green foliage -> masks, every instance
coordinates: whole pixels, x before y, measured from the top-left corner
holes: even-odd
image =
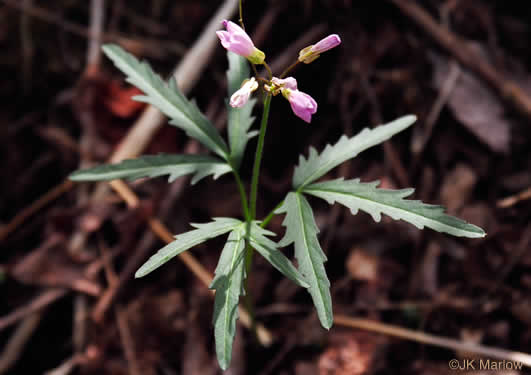
[[[299,164],[295,169],[293,180],[293,187],[298,190],[302,189],[307,185],[318,179],[340,164],[355,157],[361,152],[371,147],[386,141],[394,135],[402,131],[411,125],[416,121],[416,116],[412,115],[408,115],[381,126],[371,129],[366,128],[350,139],[343,135],[335,145],[327,145],[320,155],[312,146],[307,160],[302,155],[299,160]]]
[[[192,184],[209,175],[213,175],[214,179],[226,173],[231,171],[231,167],[225,162],[214,157],[198,155],[169,155],[161,154],[159,155],[149,155],[123,161],[119,163],[115,164],[102,165],[87,169],[77,171],[71,174],[69,178],[74,181],[94,181],[120,179],[127,179],[132,180],[145,177],[156,177],[164,175],[169,175],[168,181],[172,182],[183,175],[194,174],[192,180]]]
[[[193,174],[192,184],[210,174],[215,178],[233,170],[238,183],[247,222],[231,218],[215,218],[213,222],[191,225],[197,229],[177,235],[174,241],[162,248],[137,270],[135,277],[143,277],[182,252],[215,237],[230,233],[221,254],[210,288],[216,290],[213,319],[217,357],[221,368],[225,370],[230,364],[240,296],[244,294],[244,283],[247,276],[246,251],[253,248],[279,271],[298,285],[308,289],[323,327],[328,329],[334,324],[329,281],[324,266],[327,259],[318,241],[318,227],[305,193],[327,200],[330,204],[337,202],[346,206],[355,214],[360,210],[369,213],[377,223],[383,213],[397,220],[402,219],[421,229],[427,227],[457,236],[482,237],[486,235],[482,229],[445,213],[442,207],[405,199],[413,193],[413,189],[395,190],[377,189],[378,182],[362,183],[358,179],[315,182],[337,166],[369,148],[385,141],[414,123],[417,117],[409,115],[373,129],[365,129],[352,138],[341,137],[335,145],[327,145],[320,154],[312,147],[307,158],[301,156],[293,177],[293,192],[288,193],[283,203],[275,213],[285,213],[283,224],[287,229],[284,238],[278,243],[267,237],[275,234],[264,229],[255,220],[256,195],[260,161],[268,116],[270,95],[266,99],[253,172],[250,203],[247,199],[238,171],[248,142],[257,132],[250,130],[254,120],[252,113],[256,100],[252,99],[242,108],[228,107],[228,136],[230,149],[210,121],[178,89],[174,78],[167,84],[144,62],[140,61],[116,45],[105,45],[103,51],[127,77],[127,81],[136,86],[146,94],[133,99],[152,104],[170,118],[170,123],[180,128],[222,158],[194,155],[153,155],[74,172],[69,178],[76,181],[92,181],[124,178],[131,179],[169,175],[169,183],[184,175]],[[229,68],[227,72],[229,98],[250,75],[248,60],[228,51]],[[294,244],[298,270],[278,248]]]
[[[170,123],[182,129],[191,137],[196,139],[224,159],[228,159],[229,154],[227,146],[214,126],[199,110],[195,104],[189,101],[179,90],[174,79],[170,79],[169,86],[156,74],[146,62],[139,62],[135,57],[116,45],[105,45],[102,50],[127,77],[127,81],[143,91],[145,95],[133,97],[135,100],[148,103],[156,107],[171,119]]]
[[[330,292],[330,284],[324,267],[324,263],[327,259],[319,244],[317,236],[319,231],[314,219],[313,212],[307,200],[302,194],[293,192],[288,194],[282,207],[277,210],[278,213],[286,213],[285,219],[283,224],[286,228],[285,237],[280,241],[279,245],[284,247],[294,242],[295,248],[295,256],[299,265],[299,269],[309,286],[308,290],[311,296],[321,323],[324,328],[330,329],[333,323],[332,303]]]
[[[245,267],[245,223],[242,223],[232,230],[223,249],[217,266],[215,272],[215,277],[209,288],[216,290],[214,306],[213,323],[214,327],[215,343],[217,358],[220,366],[224,371],[229,367],[232,353],[232,347],[236,330],[236,321],[238,317],[238,305],[240,295],[244,293]]]
[[[234,108],[227,104],[228,116],[228,135],[230,147],[230,156],[235,168],[239,167],[245,151],[246,146],[249,140],[258,133],[255,131],[249,131],[255,119],[251,114],[257,99],[251,99],[241,108]],[[233,93],[239,89],[244,80],[249,78],[250,72],[248,60],[232,52],[228,52],[227,55],[229,63],[229,68],[227,72],[228,86],[228,94],[229,99]]]
[[[177,255],[195,246],[208,240],[224,234],[237,228],[242,222],[232,218],[214,218],[213,222],[201,224],[190,224],[197,229],[175,236],[175,240],[164,247],[151,257],[139,268],[135,274],[135,278],[143,277],[161,266]]]
[[[485,232],[480,228],[455,217],[445,214],[442,206],[426,204],[416,200],[408,200],[404,199],[413,193],[414,189],[391,190],[377,188],[379,181],[367,183],[361,183],[359,179],[348,180],[340,179],[313,184],[304,188],[304,192],[308,193],[326,200],[331,204],[337,202],[346,206],[355,214],[360,210],[369,213],[375,221],[380,222],[382,212],[397,220],[401,219],[410,223],[421,229],[428,227],[437,231],[446,233],[456,236],[475,238],[485,236]]]
[[[301,274],[300,274],[290,261],[282,252],[278,250],[279,245],[265,236],[271,236],[276,234],[262,228],[255,222],[251,223],[250,245],[267,260],[279,271],[285,276],[296,283],[298,285],[305,288],[310,287]]]

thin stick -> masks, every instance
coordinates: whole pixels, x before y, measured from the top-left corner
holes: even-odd
[[[86,356],[82,354],[77,353],[72,356],[67,360],[57,367],[53,369],[47,371],[42,375],[67,375],[71,373],[75,368],[81,364],[86,361]]]
[[[34,52],[34,45],[30,28],[30,22],[28,14],[22,14],[20,24],[21,45],[22,59],[22,69],[23,89],[26,94],[30,91],[32,83],[32,63]],[[28,7],[32,6],[32,0],[22,0],[23,6]]]
[[[403,0],[389,0],[397,6],[404,13],[418,24],[437,42],[448,51],[461,63],[466,67],[474,71],[498,91],[499,94],[513,105],[522,114],[531,119],[531,98],[514,82],[505,78],[490,64],[469,47],[463,40],[439,24],[415,1]]]
[[[63,289],[51,289],[45,292],[44,292],[27,305],[21,307],[13,311],[8,315],[0,318],[0,331],[13,324],[32,313],[33,313],[54,302],[67,294],[69,290]]]
[[[19,0],[2,0],[6,5],[20,11],[29,16],[59,27],[63,30],[74,35],[89,39],[95,35],[90,30],[81,25],[65,20],[60,16],[49,11],[44,8],[38,7],[32,4],[29,6]],[[185,54],[187,48],[176,42],[168,42],[150,38],[135,37],[134,39],[130,38],[123,34],[119,33],[105,33],[101,36],[103,41],[123,44],[125,46],[134,46],[156,57],[160,57],[162,53],[161,49],[175,54],[180,56]]]
[[[98,69],[101,61],[101,46],[103,33],[105,0],[91,0],[90,17],[90,34],[89,45],[87,51],[87,64],[86,71],[89,72],[93,69]]]
[[[502,208],[508,208],[516,204],[521,201],[531,199],[531,187],[528,188],[515,195],[510,196],[500,200],[496,203],[497,207]]]
[[[8,341],[0,357],[0,375],[4,374],[11,369],[11,368],[18,360],[24,349],[24,348],[38,326],[42,317],[42,312],[37,312],[27,317],[22,321]]]
[[[127,320],[126,312],[119,307],[116,307],[116,319],[119,332],[126,360],[127,360],[129,372],[132,375],[141,375],[142,373],[139,367],[138,362],[136,359],[136,352],[133,337],[129,328],[128,318]]]
[[[457,83],[460,76],[461,70],[458,63],[457,64],[453,59],[449,65],[449,70],[447,78],[442,86],[439,94],[426,119],[424,130],[420,133],[414,133],[411,143],[411,152],[419,159],[432,135],[436,124],[442,110],[447,102]],[[420,127],[415,128],[420,130]]]
[[[459,341],[454,339],[437,336],[377,322],[366,319],[347,317],[349,316],[336,315],[333,320],[337,325],[361,329],[395,337],[413,341],[424,344],[440,347],[457,351],[461,351],[481,355],[486,357],[518,362],[522,363],[526,366],[531,367],[531,355],[524,353],[495,348]]]
[[[188,252],[185,252],[178,255],[178,257],[195,276],[206,286],[210,286],[213,278],[211,274],[197,261],[195,257]],[[174,236],[160,220],[152,217],[148,217],[147,221],[150,228],[160,239],[167,243],[174,241]],[[272,335],[262,324],[257,324],[256,329],[258,340],[264,346],[270,346],[273,341]],[[239,306],[240,320],[245,327],[250,328],[252,327],[252,320],[248,313],[244,308]],[[120,190],[116,192],[121,196],[124,194],[131,197],[136,197],[132,201],[138,201],[138,197],[136,195],[126,184],[122,182],[123,185],[120,184]],[[96,309],[93,315],[101,316],[101,312]],[[115,297],[113,293],[109,298]],[[116,185],[110,185],[114,188]],[[130,208],[134,208],[133,206],[129,206]],[[129,205],[131,203],[125,202]]]
[[[23,223],[29,218],[35,214],[48,204],[56,199],[64,193],[70,190],[75,185],[71,180],[66,180],[50,190],[41,197],[35,201],[29,206],[25,208],[21,211],[4,227],[0,231],[0,242],[4,240]]]
[[[175,70],[174,75],[182,92],[186,94],[197,81],[215,49],[217,38],[215,32],[219,25],[219,19],[229,18],[236,9],[238,0],[226,0],[212,18],[197,41],[182,60]],[[145,149],[164,122],[164,117],[158,109],[149,106],[135,123],[110,159],[110,162],[114,163],[137,156]],[[50,202],[71,189],[74,185],[71,181],[66,180],[59,185],[55,187],[14,217],[9,224],[0,230],[0,242],[27,220]],[[99,184],[93,199],[102,199],[104,194],[108,191],[105,184]],[[14,1],[6,0],[7,4],[19,8],[19,4]]]

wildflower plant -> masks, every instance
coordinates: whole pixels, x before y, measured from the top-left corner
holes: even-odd
[[[119,179],[134,179],[167,175],[169,183],[184,175],[192,175],[192,184],[207,176],[219,177],[230,172],[234,176],[241,197],[243,218],[215,218],[210,223],[191,224],[195,229],[175,236],[175,240],[155,253],[135,274],[137,278],[145,276],[181,253],[212,238],[228,234],[227,242],[222,250],[211,287],[216,290],[213,319],[216,353],[221,369],[227,369],[230,364],[240,296],[246,294],[250,302],[245,280],[250,276],[254,251],[260,254],[275,268],[302,288],[307,289],[314,303],[321,325],[328,330],[334,324],[329,282],[324,265],[327,259],[318,241],[318,229],[311,206],[307,199],[310,195],[323,199],[330,204],[338,203],[348,207],[354,215],[360,210],[369,214],[378,223],[383,213],[396,220],[405,220],[420,229],[426,227],[456,236],[475,238],[486,236],[481,228],[444,213],[443,207],[406,199],[415,189],[390,190],[378,188],[379,181],[365,183],[357,179],[318,180],[340,164],[355,157],[361,152],[383,142],[412,125],[416,120],[416,116],[408,115],[372,129],[366,128],[351,138],[342,135],[336,143],[326,146],[321,153],[310,147],[308,157],[301,156],[293,174],[292,189],[280,203],[263,219],[256,218],[259,174],[272,98],[280,94],[288,100],[295,115],[309,124],[317,111],[317,103],[310,95],[299,90],[296,78],[286,76],[298,63],[311,64],[323,53],[339,45],[341,41],[338,35],[330,35],[317,43],[301,50],[296,61],[278,77],[274,76],[266,61],[266,55],[256,47],[241,25],[225,20],[217,34],[223,47],[228,50],[228,143],[192,101],[188,100],[179,90],[174,78],[165,83],[146,62],[141,62],[117,45],[105,45],[102,50],[127,77],[127,81],[141,90],[144,94],[133,99],[158,107],[170,120],[170,124],[184,130],[188,136],[197,140],[214,155],[148,155],[114,164],[76,171],[69,177],[75,181],[93,181]],[[258,134],[249,198],[240,175],[241,161],[249,141]],[[274,215],[285,215],[283,225],[286,229],[283,239],[278,242],[270,239],[276,234],[265,229]],[[259,131],[251,130],[255,120],[252,114],[257,100],[251,97],[257,89],[263,93],[263,110]],[[279,249],[294,243],[297,268]],[[258,76],[255,65],[264,65],[268,73],[266,78]],[[256,75],[250,76],[250,65]]]

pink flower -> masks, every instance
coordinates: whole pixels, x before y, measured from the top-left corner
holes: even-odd
[[[283,89],[297,90],[297,83],[296,79],[292,77],[288,77],[284,79],[276,78],[278,77],[273,77],[270,84],[264,85],[265,90],[269,92],[275,96],[279,94]]]
[[[317,104],[315,100],[309,95],[298,90],[283,89],[282,92],[283,96],[289,101],[292,109],[296,116],[297,116],[309,124],[311,121],[311,116],[316,113],[317,109]]]
[[[245,57],[254,64],[262,64],[265,58],[265,54],[254,46],[254,44],[248,34],[238,25],[231,21],[224,20],[221,24],[225,27],[227,31],[217,31],[216,33],[221,42],[222,46],[226,49],[241,56]]]
[[[313,53],[320,54],[338,46],[341,42],[341,41],[340,37],[336,34],[332,34],[323,39],[311,47],[311,50]]]
[[[299,52],[299,56],[298,60],[307,64],[309,64],[320,56],[320,54],[338,46],[341,42],[340,37],[336,34],[332,34],[323,39],[314,45],[311,45],[303,49]]]
[[[293,90],[297,90],[297,83],[296,79],[292,77],[288,77],[284,79],[276,78],[278,77],[273,77],[272,79],[272,83],[278,87],[282,87],[287,88]]]
[[[239,108],[244,106],[248,101],[252,92],[258,88],[258,83],[254,77],[246,81],[239,90],[238,90],[231,96],[230,101],[230,105],[235,108]]]

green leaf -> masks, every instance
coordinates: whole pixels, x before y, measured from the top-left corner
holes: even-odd
[[[299,191],[307,185],[321,177],[340,164],[356,156],[361,152],[369,148],[385,141],[413,124],[416,120],[416,116],[412,115],[408,115],[395,120],[393,122],[370,129],[366,128],[350,139],[343,135],[335,145],[327,145],[320,155],[312,146],[307,160],[302,155],[299,160],[299,164],[295,170],[293,180],[293,187]]]
[[[132,99],[153,105],[171,119],[170,124],[182,129],[191,137],[195,138],[211,150],[226,160],[229,154],[227,146],[214,126],[199,110],[196,105],[189,101],[179,90],[174,79],[170,79],[169,86],[155,73],[147,63],[138,61],[135,57],[116,45],[107,44],[102,47],[104,52],[127,77],[127,81],[142,90],[145,95],[136,96]]]
[[[250,77],[250,71],[249,64],[247,59],[227,50],[227,56],[229,67],[226,73],[227,77],[228,85],[228,95],[229,97],[241,87],[242,82]]]
[[[267,236],[275,235],[274,233],[260,227],[256,222],[251,223],[250,245],[267,260],[279,271],[285,276],[301,287],[308,288],[309,284],[305,281],[304,277],[300,274],[287,257],[278,249],[279,245],[273,241],[266,237]]]
[[[69,178],[75,181],[94,181],[118,179],[127,179],[132,180],[145,177],[157,177],[163,175],[169,175],[168,181],[172,182],[176,179],[184,175],[193,174],[192,184],[209,175],[213,175],[214,179],[226,173],[231,171],[231,167],[225,162],[213,157],[197,155],[169,155],[162,154],[158,155],[149,155],[127,160],[114,164],[101,165],[95,167],[77,171],[71,174]]]
[[[190,224],[197,229],[175,236],[176,240],[170,243],[161,249],[139,268],[135,274],[135,278],[143,277],[161,266],[177,255],[195,246],[208,240],[224,234],[231,231],[240,225],[242,222],[236,219],[230,218],[214,218],[214,222],[199,224]]]
[[[257,134],[257,131],[248,132],[255,118],[251,114],[257,99],[251,99],[241,108],[234,108],[227,104],[228,116],[228,133],[230,148],[230,155],[235,167],[239,167],[245,151],[246,146],[249,140]],[[227,55],[229,63],[229,68],[227,72],[228,86],[228,94],[229,99],[233,93],[239,89],[243,81],[249,78],[250,74],[249,64],[246,58],[244,58],[232,52],[228,52]]]
[[[360,210],[369,213],[375,221],[380,222],[382,212],[396,220],[401,219],[410,223],[421,229],[428,227],[437,231],[457,236],[476,238],[486,236],[485,232],[480,228],[455,217],[445,214],[442,206],[426,204],[416,200],[408,200],[404,199],[413,193],[414,189],[391,190],[377,188],[379,181],[367,183],[361,183],[359,179],[349,180],[339,179],[309,185],[303,191],[332,203],[337,202],[346,206],[355,214]]]
[[[280,241],[279,245],[284,247],[294,242],[295,248],[295,256],[299,265],[299,269],[309,286],[308,290],[312,298],[317,311],[318,316],[323,327],[329,330],[333,323],[333,318],[332,305],[330,291],[330,284],[324,267],[324,263],[327,259],[319,244],[317,236],[319,231],[314,219],[313,212],[307,200],[302,194],[290,192],[287,196],[283,205],[276,211],[279,213],[287,213],[283,223],[286,228],[285,237]]]
[[[236,321],[238,317],[238,306],[239,298],[244,292],[244,288],[243,283],[245,279],[245,223],[244,222],[231,232],[223,249],[217,266],[215,272],[215,276],[209,288],[216,289],[213,318],[216,352],[218,361],[221,368],[225,370],[229,367],[232,353],[232,347],[236,331]]]

